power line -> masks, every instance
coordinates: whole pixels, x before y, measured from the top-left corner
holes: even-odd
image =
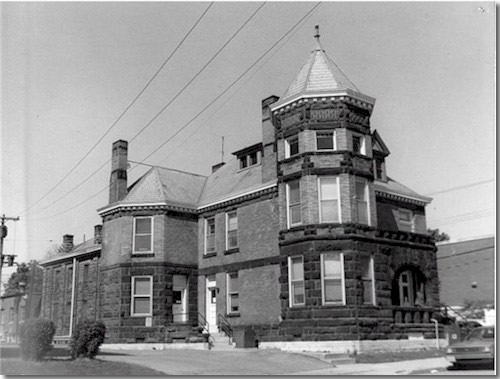
[[[481,251],[492,249],[494,249],[494,245],[490,246],[488,246],[486,247],[473,250],[471,250],[459,253],[446,256],[438,257],[435,258],[437,259],[441,259],[452,258],[458,256],[469,254]]]
[[[194,117],[188,122],[181,127],[177,132],[161,145],[150,154],[138,163],[142,163],[148,158],[161,148],[195,120],[232,87],[249,71],[259,62],[277,45],[287,36],[313,12],[314,12],[321,2],[319,2],[310,10],[290,29],[279,39],[246,70],[236,79],[222,92],[213,100],[206,106]],[[59,216],[72,210],[90,200],[109,188],[107,186],[90,196],[86,199],[70,208],[51,216],[46,217],[34,220],[35,221],[39,221],[48,219]],[[131,170],[135,169],[138,165],[136,164]]]
[[[230,101],[234,99],[234,95],[240,91],[267,63],[271,59],[277,54],[296,33],[301,27],[297,27],[286,39],[283,44],[270,55],[247,79],[235,90],[231,96],[230,96],[214,111],[196,128],[187,136],[183,139],[183,143],[192,136],[199,130],[203,127],[205,123],[209,120],[221,109]],[[169,150],[169,154],[163,158],[160,162],[161,163],[171,156],[177,149],[183,145],[182,143],[178,143],[174,148]],[[300,21],[297,26],[305,22],[317,9],[316,8]]]
[[[221,97],[231,88],[262,59],[297,26],[311,13],[322,3],[319,2],[303,17],[284,35],[274,44],[249,67],[231,84],[206,106],[195,116],[187,123],[176,132],[163,143],[159,146],[152,152],[144,158],[141,162],[143,162],[150,157],[165,145],[169,142],[192,122],[196,119],[207,109]]]
[[[136,135],[131,138],[129,142],[133,141],[147,128],[177,99],[194,81],[210,64],[223,50],[239,33],[253,18],[267,2],[263,2],[254,12],[240,27],[223,45],[205,64],[177,94],[143,127]]]
[[[490,179],[486,180],[472,183],[466,185],[454,187],[447,189],[430,193],[426,194],[426,196],[432,196],[438,194],[450,192],[458,190],[475,186],[482,184],[488,183],[496,180],[494,179]]]
[[[157,77],[160,72],[171,59],[181,46],[188,37],[196,27],[214,3],[212,1],[188,32],[169,56],[162,64],[158,70],[154,74],[138,94],[98,140],[84,156],[74,165],[72,169],[46,193],[33,204],[20,213],[20,215],[25,213],[32,208],[42,200],[46,197],[66,179],[81,163],[97,146],[105,137],[116,125],[123,117],[127,112],[136,102],[145,91],[149,87],[153,80]]]

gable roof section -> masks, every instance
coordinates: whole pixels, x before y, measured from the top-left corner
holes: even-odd
[[[381,153],[384,157],[389,156],[390,152],[387,146],[376,129],[372,134],[372,146],[373,151]]]
[[[102,244],[96,244],[94,237],[84,242],[73,247],[72,251],[67,253],[65,252],[61,252],[54,256],[41,261],[39,265],[45,266],[54,263],[62,261],[69,260],[92,253],[98,253],[102,248]]]
[[[388,177],[386,182],[375,180],[374,185],[375,191],[382,195],[386,195],[388,197],[397,197],[401,198],[424,205],[430,203],[432,200],[432,198],[420,195],[402,184]]]
[[[167,168],[153,167],[136,183],[130,189],[128,193],[120,203],[124,205],[131,204],[164,203],[171,205],[181,206],[195,209],[196,207],[207,178],[204,176]]]

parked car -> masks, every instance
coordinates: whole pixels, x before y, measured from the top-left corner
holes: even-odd
[[[456,366],[462,366],[470,364],[485,363],[493,364],[495,355],[494,326],[484,326],[474,328],[464,340],[455,344],[451,345],[447,348],[446,355],[447,359]]]

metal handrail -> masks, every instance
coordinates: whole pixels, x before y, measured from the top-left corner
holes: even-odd
[[[217,324],[219,331],[223,331],[229,338],[231,342],[232,341],[233,333],[233,331],[230,324],[227,320],[223,315],[219,313],[217,319]]]

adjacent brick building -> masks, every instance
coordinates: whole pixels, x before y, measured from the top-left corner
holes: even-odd
[[[107,342],[165,342],[189,332],[190,326],[204,324],[211,332],[223,325],[233,330],[251,332],[260,343],[275,341],[322,341],[408,338],[410,333],[430,338],[434,336],[431,320],[440,305],[435,244],[426,232],[425,206],[431,201],[388,177],[385,160],[390,152],[378,132],[371,129],[370,117],[376,100],[361,93],[326,54],[317,37],[316,45],[309,58],[282,98],[271,96],[262,101],[262,141],[234,152],[231,161],[214,165],[210,176],[204,176],[155,166],[131,186],[127,182],[128,142],[119,140],[113,144],[109,204],[98,211],[103,220],[102,252],[98,261],[97,313],[107,326]],[[47,288],[48,293],[57,293],[53,267],[47,277],[54,289]],[[58,261],[62,279],[71,260]]]

